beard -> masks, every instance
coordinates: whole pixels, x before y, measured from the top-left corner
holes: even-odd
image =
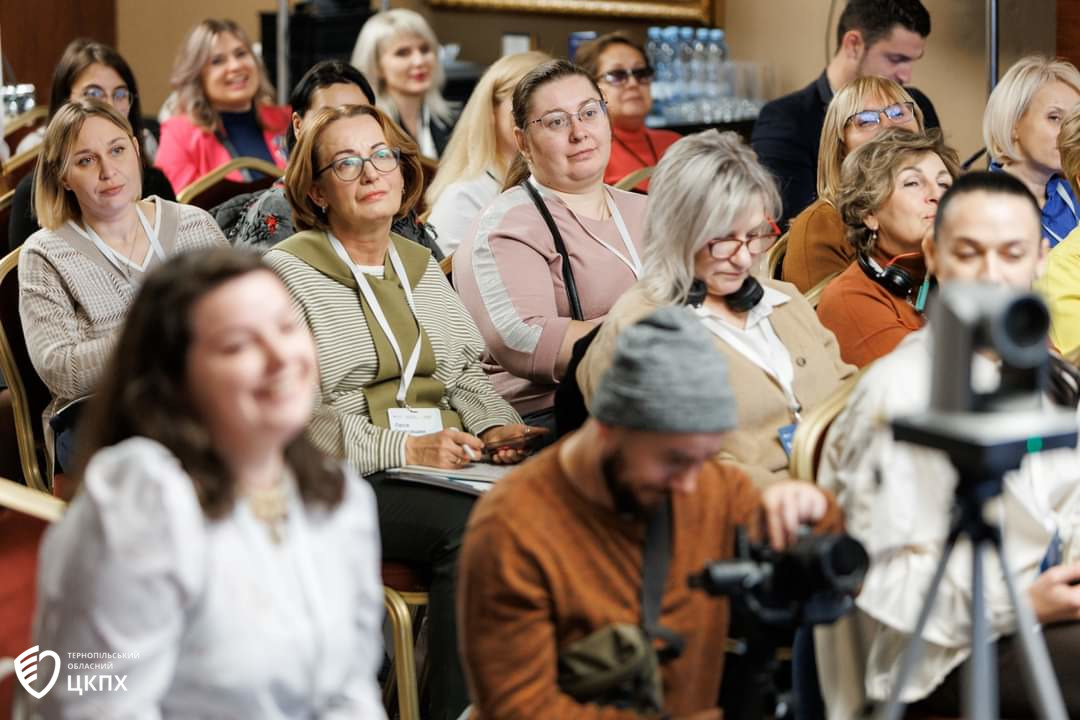
[[[612,497],[615,511],[621,516],[633,519],[646,520],[651,516],[655,508],[642,505],[628,483],[623,480],[627,466],[622,450],[616,450],[602,457],[600,468],[605,484]]]

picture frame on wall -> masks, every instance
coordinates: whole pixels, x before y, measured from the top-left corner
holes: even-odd
[[[712,10],[713,0],[429,0],[431,5],[437,7],[504,12],[518,12],[623,18],[709,24],[712,20]]]

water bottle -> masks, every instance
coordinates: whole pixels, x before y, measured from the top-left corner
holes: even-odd
[[[707,46],[707,80],[710,97],[728,97],[732,95],[732,87],[728,77],[727,67],[728,53],[724,30],[715,28],[710,31]]]
[[[658,78],[664,89],[662,101],[663,109],[675,102],[678,92],[676,66],[676,47],[678,40],[678,30],[674,27],[667,27],[662,30],[659,54],[661,61],[657,70]]]
[[[657,26],[648,27],[646,49],[647,61],[654,71],[654,77],[651,89],[651,94],[653,102],[650,114],[662,115],[663,106],[667,98],[666,70],[664,68],[664,59],[661,52],[662,38],[661,28]]]
[[[677,50],[678,64],[678,78],[677,82],[679,91],[678,96],[681,101],[693,100],[692,91],[693,41],[694,33],[693,28],[684,26],[679,29]]]
[[[708,57],[706,48],[709,36],[709,28],[698,28],[695,33],[692,49],[691,74],[691,87],[690,94],[692,99],[700,101],[705,98],[708,83],[707,70]]]

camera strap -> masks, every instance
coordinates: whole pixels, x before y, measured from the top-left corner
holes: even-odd
[[[652,515],[647,526],[643,560],[642,604],[642,620],[645,633],[651,640],[660,639],[664,646],[657,650],[658,659],[663,663],[674,659],[681,655],[684,645],[684,640],[680,635],[659,625],[664,585],[671,556],[671,500],[669,496]]]

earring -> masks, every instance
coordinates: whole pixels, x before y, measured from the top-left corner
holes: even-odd
[[[875,229],[870,231],[870,242],[871,246],[876,246],[878,238],[878,231]]]

